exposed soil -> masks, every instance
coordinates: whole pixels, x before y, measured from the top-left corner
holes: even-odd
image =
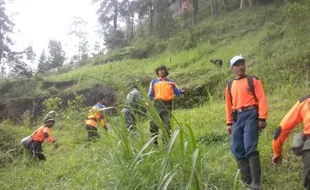
[[[15,120],[19,120],[24,113],[28,110],[34,118],[38,116],[42,115],[43,107],[43,102],[50,97],[44,97],[22,98],[5,98],[0,96],[0,119],[9,118]],[[96,103],[98,99],[103,97],[105,106],[114,106],[116,102],[116,94],[115,90],[111,87],[102,84],[98,84],[90,88],[81,90],[75,92],[78,94],[84,96],[84,101],[82,106],[90,106]],[[55,82],[57,83],[49,82],[43,82],[42,88],[46,89],[53,86],[58,89],[61,93],[61,91],[66,89],[71,88],[77,84],[73,81],[66,81],[64,82]],[[63,109],[67,106],[68,101],[74,99],[74,95],[72,92],[68,94],[56,94],[51,97],[58,97],[62,98],[63,102]]]

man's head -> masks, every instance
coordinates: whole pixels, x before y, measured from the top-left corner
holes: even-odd
[[[161,77],[165,77],[169,75],[169,73],[165,65],[160,65],[155,71],[157,76]]]
[[[231,58],[230,62],[230,66],[232,70],[232,71],[237,77],[241,77],[245,75],[246,67],[245,63],[245,59],[240,55],[238,55]]]
[[[50,128],[53,127],[53,126],[55,122],[55,118],[57,113],[56,112],[52,110],[52,111],[49,112],[45,115],[44,120],[44,124],[48,127]]]
[[[55,120],[52,118],[49,118],[45,119],[45,125],[50,128],[52,128],[54,126]]]

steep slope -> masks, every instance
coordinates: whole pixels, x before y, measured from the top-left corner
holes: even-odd
[[[226,82],[232,76],[227,65],[220,69],[208,62],[212,58],[222,58],[226,64],[232,55],[242,53],[247,59],[249,73],[259,76],[263,81],[268,97],[269,111],[268,128],[261,133],[259,147],[262,156],[263,178],[263,189],[283,190],[302,189],[301,178],[301,161],[289,151],[290,138],[286,144],[283,164],[277,168],[271,165],[271,143],[274,130],[290,107],[301,97],[309,93],[309,81],[310,39],[308,35],[310,31],[308,13],[310,5],[293,4],[284,8],[262,7],[241,11],[236,11],[225,14],[215,20],[207,19],[193,30],[193,34],[199,39],[196,46],[188,50],[178,50],[178,46],[173,46],[172,50],[150,58],[141,60],[128,59],[103,65],[81,67],[69,73],[48,77],[49,81],[55,82],[74,80],[82,89],[97,83],[94,77],[116,88],[119,99],[123,98],[131,79],[139,78],[146,85],[154,75],[153,70],[158,65],[164,63],[170,67],[171,78],[175,79],[180,86],[186,86],[192,89],[189,94],[177,99],[179,106],[184,108],[201,105],[192,109],[179,109],[174,111],[173,127],[174,132],[168,145],[156,148],[149,145],[148,121],[142,119],[138,125],[140,137],[133,138],[126,132],[122,118],[109,117],[111,132],[100,131],[102,138],[96,143],[85,142],[86,133],[82,124],[83,113],[72,109],[62,113],[57,120],[54,135],[62,146],[54,151],[48,146],[44,146],[48,159],[47,163],[30,163],[26,156],[14,157],[20,154],[16,144],[23,137],[29,134],[34,128],[26,128],[26,124],[12,128],[12,124],[5,122],[0,125],[3,134],[10,133],[10,139],[17,138],[16,142],[7,142],[7,148],[1,148],[1,156],[5,159],[4,167],[0,169],[0,183],[3,189],[153,189],[182,189],[187,187],[193,189],[242,189],[238,179],[235,161],[229,150],[229,137],[225,130],[225,122],[223,92]],[[154,116],[151,110],[149,117]],[[298,132],[299,128],[292,133]]]

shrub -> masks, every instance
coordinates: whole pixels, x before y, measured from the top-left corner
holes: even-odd
[[[44,113],[45,111],[46,113],[52,110],[56,111],[56,113],[60,113],[62,109],[62,105],[63,101],[61,98],[57,97],[53,98],[49,98],[43,102],[44,109]]]

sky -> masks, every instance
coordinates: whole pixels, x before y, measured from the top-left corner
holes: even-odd
[[[67,57],[73,56],[77,50],[76,43],[77,39],[68,35],[71,23],[74,17],[80,17],[88,23],[87,30],[89,34],[88,41],[89,39],[90,49],[92,49],[95,41],[99,39],[99,36],[96,32],[100,27],[98,23],[98,18],[96,12],[98,8],[96,4],[92,4],[92,0],[11,0],[11,2],[7,1],[6,8],[9,15],[14,13],[12,19],[15,24],[15,34],[11,35],[15,43],[13,49],[17,51],[24,49],[28,46],[32,45],[36,54],[37,54],[37,60],[43,49],[47,50],[48,43],[49,39],[55,39],[61,42]]]

